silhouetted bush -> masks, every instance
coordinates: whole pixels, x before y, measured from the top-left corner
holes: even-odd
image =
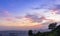
[[[28,33],[29,36],[33,36],[33,34],[32,30],[29,30]]]
[[[57,24],[56,21],[55,23],[51,23],[48,27],[50,28],[48,29],[55,29]]]
[[[39,31],[38,31],[35,36],[41,36],[41,32]]]
[[[60,36],[60,25],[56,26],[57,25],[56,21],[55,23],[51,23],[48,27],[48,29],[53,29],[51,31],[47,32],[43,32],[43,33],[39,31],[35,34],[33,35],[32,30],[29,30],[28,34],[29,32],[29,36],[56,36]]]

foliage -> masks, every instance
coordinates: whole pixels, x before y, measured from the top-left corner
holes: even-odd
[[[48,29],[55,29],[57,24],[56,21],[55,23],[51,23],[48,27],[50,28]]]
[[[32,36],[60,36],[60,25],[56,26],[57,25],[56,21],[55,23],[51,23],[48,27],[48,29],[53,29],[51,31],[47,32],[43,32],[43,33],[39,31],[35,34],[31,32],[33,31],[31,30],[29,30],[28,34],[29,32],[29,36],[31,35]]]

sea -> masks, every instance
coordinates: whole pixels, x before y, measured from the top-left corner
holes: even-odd
[[[28,36],[28,31],[0,31],[0,36]]]

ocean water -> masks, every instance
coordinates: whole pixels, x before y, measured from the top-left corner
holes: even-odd
[[[28,36],[28,32],[26,31],[0,31],[0,36]]]

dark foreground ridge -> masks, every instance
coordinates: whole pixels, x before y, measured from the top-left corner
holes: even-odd
[[[51,31],[46,32],[42,32],[38,31],[37,33],[33,33],[33,31],[31,30],[28,31],[28,35],[31,36],[60,36],[60,25],[56,26],[57,25],[56,21],[55,23],[51,23],[48,27],[48,29],[51,29]]]

